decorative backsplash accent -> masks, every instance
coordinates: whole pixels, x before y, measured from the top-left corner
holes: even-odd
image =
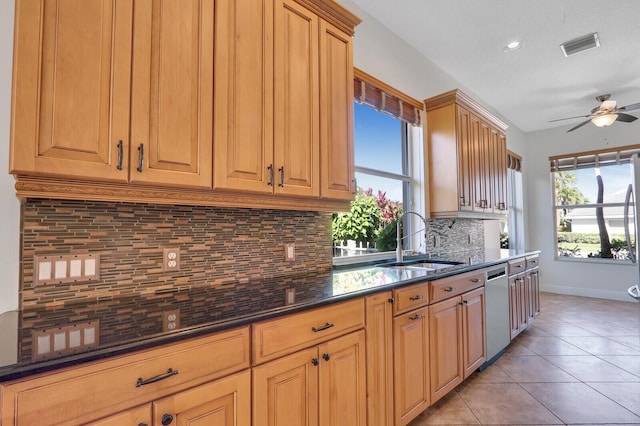
[[[484,261],[484,228],[482,220],[474,219],[428,219],[429,226],[427,251],[433,257],[463,262],[470,262],[474,263]],[[439,247],[434,246],[435,236],[439,236]]]
[[[325,273],[332,269],[331,228],[331,213],[314,212],[156,205],[142,204],[29,199],[22,205],[22,257],[21,308],[26,309],[39,305],[54,306],[80,302],[187,289],[198,286],[226,289],[232,284],[244,287],[247,283],[284,276]],[[100,254],[100,279],[96,282],[59,283],[42,286],[34,286],[34,256],[61,255],[79,255],[89,253]],[[180,271],[163,272],[163,247],[178,247],[180,251]],[[285,262],[285,245],[294,243],[296,248],[294,261]]]

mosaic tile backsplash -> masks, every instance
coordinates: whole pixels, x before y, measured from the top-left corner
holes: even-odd
[[[241,285],[275,277],[322,273],[332,269],[331,230],[331,213],[180,206],[163,206],[142,204],[48,200],[29,200],[22,205],[22,260],[21,301],[23,309],[45,304],[49,306],[158,292],[164,290],[180,290],[200,286],[227,288],[231,285]],[[101,267],[99,282],[34,285],[34,255],[82,254],[100,253]],[[163,247],[180,247],[180,271],[162,272]],[[295,261],[285,261],[285,244],[295,243]]]
[[[255,283],[276,278],[328,273],[332,269],[331,213],[185,206],[163,206],[142,204],[29,199],[22,206],[22,258],[21,309],[43,306],[51,307],[86,302],[202,287],[231,291],[249,287]],[[461,261],[482,259],[484,254],[483,226],[481,220],[461,219],[433,219],[429,221],[428,250],[432,256]],[[34,256],[80,254],[99,253],[101,268],[99,281],[34,285]],[[180,251],[180,271],[162,272],[163,247],[178,247]],[[285,261],[285,245],[295,243],[295,261]],[[434,247],[434,235],[440,235],[440,246]]]

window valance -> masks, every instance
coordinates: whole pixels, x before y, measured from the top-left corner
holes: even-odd
[[[423,104],[358,69],[354,67],[354,97],[357,102],[369,105],[377,110],[388,114],[396,118],[416,126],[420,124],[420,112],[423,108]]]
[[[640,145],[632,145],[602,150],[590,151],[572,154],[549,157],[551,172],[567,171],[571,170],[598,167],[629,162],[630,157],[634,154],[640,155]]]

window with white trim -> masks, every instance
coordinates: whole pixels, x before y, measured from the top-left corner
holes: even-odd
[[[629,159],[633,153],[640,153],[640,144],[609,150],[593,151],[561,156],[550,157],[551,184],[554,196],[554,209],[557,258],[562,259],[615,262],[629,261],[629,244],[635,245],[635,231],[632,217],[625,219],[625,200],[628,188],[632,180]],[[627,224],[630,236],[628,243],[625,233],[625,223]]]

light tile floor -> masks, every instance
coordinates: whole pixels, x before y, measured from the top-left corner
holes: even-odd
[[[474,373],[470,378],[411,422],[409,426],[438,425],[530,425],[640,424],[640,304],[546,293],[541,293],[541,313],[529,328],[521,333],[511,344],[503,356],[483,371]]]

